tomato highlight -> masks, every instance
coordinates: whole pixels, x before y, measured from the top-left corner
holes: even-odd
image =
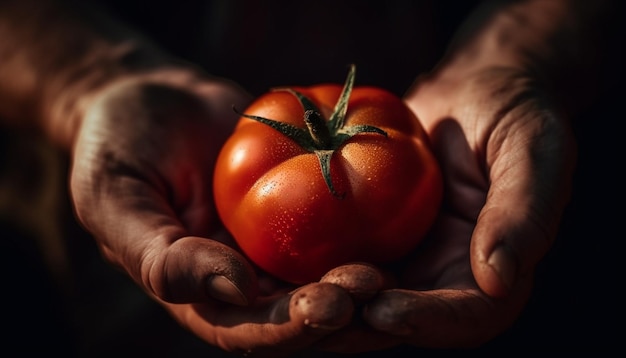
[[[440,205],[443,188],[439,166],[431,151],[425,131],[412,111],[396,96],[385,90],[374,87],[354,87],[356,68],[352,64],[344,85],[325,84],[308,87],[280,88],[260,96],[242,114],[239,123],[219,154],[214,176],[214,192],[217,209],[223,223],[248,258],[262,269],[283,280],[296,284],[302,284],[317,280],[329,270],[344,263],[358,261],[382,264],[401,259],[421,242],[435,218]]]

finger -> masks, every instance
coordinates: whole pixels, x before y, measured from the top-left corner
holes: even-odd
[[[348,292],[357,303],[364,302],[370,299],[379,291],[383,289],[392,287],[392,277],[373,265],[366,263],[358,262],[343,265],[333,269],[324,275],[320,280],[320,282],[332,283],[341,287]]]
[[[354,311],[352,300],[346,291],[335,285],[327,283],[314,283],[302,287],[288,295],[260,299],[252,305],[246,307],[218,304],[166,305],[170,312],[182,325],[209,343],[216,345],[227,351],[253,357],[285,357],[310,346],[311,344],[349,324]]]
[[[343,265],[333,269],[321,278],[320,282],[330,283],[342,287],[352,298],[356,305],[361,306],[375,297],[379,292],[396,286],[396,280],[394,276],[371,264],[362,262],[356,262]],[[369,325],[364,323],[360,316],[356,316],[350,324],[339,331],[327,336],[315,343],[315,348],[322,351],[351,354],[389,348],[402,343],[400,338],[377,331]]]
[[[479,290],[454,290],[446,289],[429,291],[393,290],[382,291],[372,302],[367,304],[363,316],[365,321],[375,329],[389,334],[410,344],[425,348],[471,348],[479,346],[491,339],[511,325],[524,306],[530,291],[527,281],[515,296],[508,300],[495,301],[488,298]]]
[[[487,199],[478,219],[471,243],[472,268],[478,284],[488,294],[498,297],[507,296],[519,278],[531,274],[535,266],[552,245],[565,206],[569,197],[574,162],[575,150],[571,135],[561,120],[551,112],[538,107],[533,102],[517,109],[502,121],[503,133],[496,131],[488,144],[491,184]]]

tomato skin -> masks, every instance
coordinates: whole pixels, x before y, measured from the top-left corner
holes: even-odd
[[[270,274],[291,283],[302,284],[317,280],[332,268],[348,262],[361,261],[385,263],[400,259],[419,244],[432,224],[439,209],[443,190],[440,169],[431,151],[425,132],[414,114],[398,97],[387,91],[376,87],[354,87],[348,101],[345,125],[366,124],[382,129],[386,136],[375,133],[358,133],[336,149],[330,160],[330,174],[333,185],[342,197],[332,194],[322,176],[318,157],[272,127],[243,116],[221,151],[216,164],[214,180],[214,193],[218,212],[222,221],[248,258]],[[293,94],[282,90],[263,94],[245,110],[245,114],[263,117],[305,128],[303,106]],[[329,119],[342,90],[342,85],[329,84],[309,87],[293,87],[316,104],[324,118]]]

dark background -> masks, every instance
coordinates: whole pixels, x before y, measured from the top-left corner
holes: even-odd
[[[56,353],[66,357],[146,356],[157,357],[186,357],[217,356],[224,354],[185,332],[125,276],[102,260],[92,239],[74,221],[67,191],[67,158],[38,138],[0,127],[0,268],[4,274],[2,351]],[[232,78],[256,95],[274,86],[294,84],[302,85],[344,81],[348,63],[358,64],[357,84],[371,84],[387,88],[400,96],[418,74],[430,70],[443,53],[450,38],[476,1],[343,1],[275,1],[263,6],[257,1],[190,1],[174,3],[117,0],[103,1],[105,9],[154,40],[159,45],[214,74]],[[573,118],[579,145],[579,158],[572,201],[566,211],[557,242],[538,268],[535,292],[521,317],[509,330],[476,352],[611,350],[621,345],[623,317],[619,301],[622,279],[623,211],[622,136],[623,64],[612,77],[611,85],[597,96],[590,107]],[[430,355],[451,353],[402,347],[385,352],[383,356]],[[316,357],[315,353],[305,352],[302,357]],[[382,356],[379,352],[359,356]]]

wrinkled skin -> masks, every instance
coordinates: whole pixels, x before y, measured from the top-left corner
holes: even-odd
[[[124,269],[147,292],[164,305],[182,325],[206,341],[228,351],[266,356],[282,356],[314,345],[317,349],[341,352],[367,351],[407,343],[425,347],[473,347],[488,341],[509,326],[517,317],[531,292],[533,268],[549,248],[570,188],[562,180],[569,177],[573,162],[573,146],[568,128],[527,78],[512,70],[487,70],[458,82],[425,78],[411,90],[405,100],[423,122],[443,171],[445,192],[443,208],[429,240],[395,271],[382,271],[369,265],[350,265],[333,270],[319,282],[301,287],[288,287],[259,272],[239,254],[217,220],[209,187],[216,154],[236,120],[228,102],[245,106],[249,98],[241,89],[224,82],[190,80],[186,73],[174,73],[120,82],[99,93],[88,105],[74,148],[71,187],[78,219],[94,234],[106,258]],[[495,247],[502,247],[495,256],[488,257]],[[500,275],[492,266],[501,266]]]

